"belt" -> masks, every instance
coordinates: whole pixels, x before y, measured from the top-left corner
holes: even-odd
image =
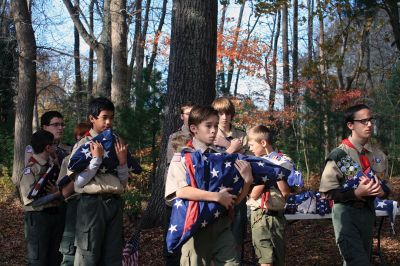
[[[82,193],[81,196],[81,198],[98,198],[104,200],[106,200],[114,198],[116,199],[121,197],[120,194],[109,193],[93,194]]]
[[[268,210],[266,214],[268,216],[275,216],[273,217],[283,216],[284,214],[284,210],[279,211],[269,210]]]
[[[60,212],[59,207],[50,207],[43,209],[42,212],[47,214],[54,215],[58,214]]]

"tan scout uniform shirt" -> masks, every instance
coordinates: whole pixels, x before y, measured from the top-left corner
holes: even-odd
[[[186,171],[185,160],[180,153],[176,153],[173,158],[169,167],[166,181],[165,194],[165,198],[168,204],[170,205],[172,201],[176,198],[176,191],[181,188],[188,186],[186,179]],[[199,150],[203,153],[210,147],[201,142],[194,137],[192,143],[195,150]]]
[[[172,146],[172,141],[170,141],[179,135],[185,135],[190,136],[190,133],[189,128],[184,125],[179,130],[171,134],[168,139],[167,150],[167,163],[170,163],[173,157],[175,152]]]
[[[76,183],[74,188],[76,193],[99,194],[108,193],[117,194],[121,194],[124,190],[124,186],[127,184],[122,184],[117,176],[109,173],[101,173],[97,172],[95,176],[88,183],[82,187],[78,187]],[[80,140],[76,146],[75,146],[73,152],[72,150],[71,157],[77,151],[79,147],[98,135],[92,128],[89,132],[91,136],[86,136]],[[68,169],[67,174],[70,175],[73,173]]]
[[[325,168],[322,174],[320,187],[319,190],[321,192],[327,192],[333,189],[339,188],[343,182],[345,177],[342,172],[339,168],[335,161],[329,159],[326,164]],[[368,152],[366,154],[369,160],[372,170],[376,173],[379,178],[385,178],[387,175],[388,167],[388,163],[386,155],[375,145],[368,143],[364,147]],[[351,148],[344,144],[341,144],[337,147],[342,150],[351,157],[351,159],[359,165],[362,170],[361,165],[359,157],[363,147],[361,144],[357,143],[349,137],[350,142],[353,144],[356,149]]]
[[[246,132],[242,130],[238,129],[234,127],[231,127],[231,131],[230,132],[226,132],[222,131],[219,127],[217,134],[217,136],[225,137],[225,138],[229,137],[240,139],[242,143],[242,151],[241,149],[238,153],[244,154],[248,154],[248,141]]]
[[[29,205],[35,200],[31,199],[28,199],[28,195],[30,191],[33,187],[36,181],[38,181],[42,175],[46,172],[48,168],[46,165],[47,161],[41,158],[35,154],[31,156],[39,163],[34,163],[30,164],[25,168],[19,184],[19,188],[22,201],[24,206],[23,207],[24,211],[40,211],[44,209],[49,207],[53,207],[59,205],[59,202],[55,201],[37,207],[33,207]]]

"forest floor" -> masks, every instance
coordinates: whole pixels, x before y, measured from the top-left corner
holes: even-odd
[[[289,225],[286,232],[287,240],[287,265],[342,265],[340,255],[334,241],[334,236],[332,224],[330,219],[316,220],[298,221]],[[5,182],[0,182],[0,265],[25,265],[25,250],[23,226],[23,212],[19,200],[15,197],[15,193],[9,187]],[[162,246],[163,239],[162,234],[162,229],[158,227],[151,229],[143,230],[141,235],[139,256],[140,260],[140,265],[163,265]],[[400,221],[397,217],[396,229],[397,235],[392,235],[389,221],[386,217],[384,221],[381,234],[381,247],[385,262],[389,265],[400,265]],[[392,178],[390,182],[394,193],[390,197],[400,202],[400,178]],[[245,247],[245,261],[254,261],[249,230],[248,232]],[[124,220],[124,232],[127,240],[134,230],[136,223],[125,217]],[[379,257],[373,256],[373,265],[381,265]],[[309,182],[308,188],[315,189],[317,186],[317,182]],[[376,250],[377,242],[375,238],[374,243],[374,250]]]

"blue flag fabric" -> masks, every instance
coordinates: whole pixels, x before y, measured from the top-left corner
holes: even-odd
[[[111,129],[107,129],[100,134],[90,140],[93,141],[97,141],[101,143],[104,149],[104,153],[102,163],[99,169],[100,173],[104,173],[117,174],[117,167],[119,164],[114,145],[116,142],[116,136],[113,134]],[[90,150],[89,141],[79,147],[70,159],[68,169],[76,173],[82,172],[89,164],[92,157]],[[127,160],[127,164],[129,171],[139,175],[142,171],[142,168],[135,159],[131,155],[128,151]]]
[[[288,214],[294,214],[298,212],[298,206],[302,204],[304,202],[308,200],[310,200],[310,204],[312,202],[310,199],[315,199],[315,206],[316,207],[312,206],[308,209],[312,212],[306,212],[309,213],[315,213],[320,215],[323,216],[327,214],[331,213],[331,208],[328,199],[321,197],[321,195],[319,192],[309,191],[304,191],[297,194],[293,194],[289,196],[285,209],[285,213]]]
[[[377,198],[375,198],[374,202],[375,210],[379,210],[386,211],[390,219],[392,229],[392,233],[395,234],[394,226],[395,222],[395,220],[398,210],[398,205],[397,201],[389,200],[384,200]]]
[[[360,182],[360,178],[363,176],[365,176],[373,180],[376,175],[372,169],[370,167],[363,172],[362,170],[357,171],[355,175],[354,176],[347,179],[345,181],[342,185],[342,186],[341,190],[344,191],[342,192],[357,188]],[[379,181],[382,187],[382,188],[385,192],[389,192],[390,190],[388,186],[381,180]]]
[[[238,154],[208,153],[203,154],[199,151],[193,152],[182,151],[182,157],[184,158],[187,171],[187,184],[193,187],[208,191],[217,192],[224,188],[232,188],[231,194],[237,195],[241,192],[243,185],[243,180],[234,165],[235,161],[238,159],[250,162],[255,184],[265,184],[268,188],[275,184],[277,179],[287,180],[291,171],[283,167],[273,164],[267,159],[251,156],[246,156]],[[193,201],[177,198],[173,202],[173,206],[170,223],[166,240],[168,250],[172,251],[184,244],[194,233],[212,223],[227,211],[222,205],[214,202]]]

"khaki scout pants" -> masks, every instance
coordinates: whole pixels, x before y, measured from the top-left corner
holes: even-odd
[[[109,266],[122,265],[123,229],[122,211],[123,207],[123,201],[119,195],[108,195],[96,194],[94,195],[82,194],[78,202],[77,209],[77,213],[75,239],[76,252],[75,256],[74,265],[90,266],[105,265]]]
[[[373,229],[375,218],[375,212],[367,207],[361,208],[355,208],[351,206],[339,203],[335,203],[333,208],[332,219],[335,235],[335,239],[344,261],[343,265],[350,266],[366,266],[370,265],[370,261],[373,237]]]
[[[63,258],[61,266],[74,266],[74,259],[76,248],[74,243],[75,241],[75,236],[76,216],[78,200],[77,198],[72,198],[67,202],[66,211],[65,225],[59,251],[63,254]]]
[[[27,246],[27,255],[28,265],[38,265],[42,266],[49,265],[49,266],[56,265],[60,265],[62,257],[60,252],[58,251],[64,226],[64,215],[59,207],[52,207],[42,210],[44,211],[29,211],[24,213],[24,224],[25,238]]]
[[[228,216],[223,216],[216,221],[205,228],[200,230],[182,246],[182,253],[180,263],[183,266],[190,266],[194,265],[199,266],[209,266],[212,259],[214,266],[225,265],[234,266],[239,265],[238,254],[235,247],[236,243],[230,227],[231,222]]]
[[[260,208],[251,212],[251,218],[252,240],[256,256],[260,264],[266,264],[271,263],[275,266],[285,265],[285,232],[286,220],[284,216],[283,212],[277,216],[267,216]]]

